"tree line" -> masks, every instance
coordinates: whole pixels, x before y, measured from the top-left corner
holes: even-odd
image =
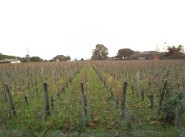
[[[175,59],[185,58],[184,49],[182,45],[180,45],[176,47],[174,46],[168,46],[167,48],[167,52],[164,53],[163,56],[164,59],[170,59],[177,58]],[[102,44],[98,44],[94,47],[96,48],[92,50],[92,53],[91,60],[106,60],[110,57],[107,56],[109,55],[108,48]],[[24,57],[23,58],[19,57],[4,55],[1,52],[0,55],[0,60],[7,59],[18,59],[22,62],[37,62],[48,61],[46,60],[44,60],[38,56],[34,56],[30,57],[31,56],[27,55]],[[121,50],[120,48],[114,58],[117,59],[125,59],[130,57],[134,55],[134,54],[138,54],[138,51],[135,51],[129,48],[122,48]],[[53,62],[54,61],[70,61],[72,57],[63,55],[58,55],[49,60],[49,61]],[[81,58],[81,62],[82,61],[85,59]]]
[[[0,54],[0,60],[9,59],[17,59],[21,61],[22,62],[39,62],[48,61],[41,58],[39,56],[35,56],[29,57],[31,56],[27,55],[24,57],[19,57],[7,55],[5,55],[1,53]],[[62,55],[58,55],[54,57],[50,60],[49,59],[50,62],[57,61],[67,61],[71,60],[71,57],[69,56]]]
[[[177,46],[179,47],[172,46],[168,46],[167,49],[167,53],[166,51],[163,55],[163,57],[167,59],[168,58],[173,58],[171,57],[177,58],[179,59],[183,57],[184,59],[185,57],[184,50],[182,45]],[[95,48],[94,50],[93,48],[91,59],[94,60],[107,60],[108,58],[108,48],[106,47],[102,44],[97,44]],[[130,57],[135,54],[138,54],[138,51],[135,51],[129,48],[121,48],[123,49],[119,49],[116,56],[114,57],[117,59],[125,59]]]

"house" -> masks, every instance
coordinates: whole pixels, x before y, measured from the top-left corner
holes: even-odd
[[[12,63],[10,64],[20,63],[20,60],[16,59],[3,59],[5,60],[0,60],[0,63]]]
[[[148,60],[146,59],[151,60],[159,60],[162,54],[163,56],[163,53],[162,52],[152,51],[145,51],[143,52],[138,52],[131,56],[132,59],[144,60]]]

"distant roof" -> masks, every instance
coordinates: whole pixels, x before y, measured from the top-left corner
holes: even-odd
[[[165,54],[165,52],[149,51],[143,51],[145,52],[140,52],[133,55],[131,56],[136,58],[143,57],[148,58],[152,58],[161,56]]]
[[[141,52],[141,54],[154,54],[159,52],[156,51],[145,51]]]

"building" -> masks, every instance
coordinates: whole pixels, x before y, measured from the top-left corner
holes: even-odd
[[[10,64],[20,63],[20,60],[16,59],[3,59],[5,60],[0,60],[0,63],[12,63]]]
[[[163,52],[151,51],[146,51],[142,52],[138,52],[131,56],[131,59],[146,60],[159,60],[160,59],[163,54],[164,56],[164,53]]]

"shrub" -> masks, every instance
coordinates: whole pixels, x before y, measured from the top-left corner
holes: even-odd
[[[175,109],[178,109],[180,113],[184,113],[183,112],[185,108],[184,97],[184,93],[181,91],[177,91],[173,92],[170,92],[170,93],[166,95],[166,98],[163,106],[161,110],[162,112],[162,116],[164,121],[168,123],[173,124],[175,119]]]

